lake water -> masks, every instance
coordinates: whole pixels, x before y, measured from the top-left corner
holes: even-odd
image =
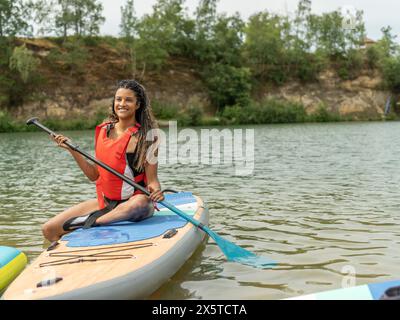
[[[176,275],[149,298],[154,299],[281,299],[321,291],[339,288],[344,285],[372,283],[399,278],[400,252],[400,216],[399,212],[400,194],[400,123],[394,122],[278,125],[235,127],[255,130],[255,154],[254,173],[246,176],[238,176],[227,165],[166,164],[159,167],[159,176],[163,187],[193,191],[206,201],[210,209],[210,228],[229,240],[249,250],[277,261],[278,265],[272,269],[262,270],[227,261],[215,243],[211,240],[201,246]],[[78,202],[95,197],[95,187],[83,175],[68,152],[55,146],[44,132],[0,134],[0,245],[14,246],[25,252],[31,262],[49,244],[43,240],[40,226],[51,217]],[[87,131],[65,132],[84,150],[93,152],[93,132]]]

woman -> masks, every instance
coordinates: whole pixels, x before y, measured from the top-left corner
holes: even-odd
[[[136,183],[146,187],[151,194],[149,197],[124,182],[120,179],[97,165],[90,163],[81,155],[63,144],[69,139],[61,135],[53,137],[59,146],[68,150],[86,176],[92,181],[96,181],[97,199],[87,200],[68,209],[53,218],[43,225],[42,230],[45,237],[51,241],[56,241],[64,234],[79,227],[88,227],[107,224],[123,220],[138,221],[152,216],[154,212],[154,206],[152,202],[162,201],[164,198],[157,175],[157,164],[152,164],[146,161],[146,154],[153,141],[146,141],[147,133],[156,127],[155,122],[144,87],[134,80],[124,80],[119,83],[112,105],[112,113],[109,118],[110,121],[96,127],[95,149],[96,153],[96,158],[123,174],[134,179]]]

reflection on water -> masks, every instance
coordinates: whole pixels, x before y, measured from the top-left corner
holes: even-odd
[[[210,228],[227,239],[249,250],[277,261],[279,265],[273,269],[262,270],[235,263],[227,262],[216,244],[211,240],[199,248],[194,255],[173,278],[149,298],[158,299],[278,299],[341,287],[349,265],[355,270],[358,284],[383,281],[398,278],[397,266],[400,262],[400,221],[398,212],[400,172],[400,124],[394,123],[357,123],[255,126],[255,170],[252,176],[235,176],[233,170],[222,166],[188,165],[162,165],[159,174],[163,186],[183,190],[190,190],[204,198],[210,209]],[[0,245],[14,246],[26,252],[31,260],[39,254],[45,245],[39,229],[42,223],[67,207],[84,200],[95,197],[94,185],[84,177],[67,151],[58,148],[42,133],[0,134]],[[84,150],[93,151],[93,132],[66,133]]]

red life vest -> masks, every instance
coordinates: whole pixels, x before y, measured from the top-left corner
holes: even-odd
[[[147,180],[144,172],[141,173],[135,176],[130,167],[126,155],[127,147],[132,135],[136,133],[140,127],[138,123],[133,127],[127,129],[122,136],[115,140],[111,139],[107,137],[107,125],[111,124],[111,122],[101,124],[96,127],[95,138],[95,150],[96,158],[122,174],[130,178],[138,183],[143,182],[146,186]],[[134,195],[142,193],[141,191],[136,189],[108,171],[98,166],[99,177],[96,183],[96,188],[99,206],[101,209],[105,207],[104,196],[111,200],[124,200],[128,199]]]

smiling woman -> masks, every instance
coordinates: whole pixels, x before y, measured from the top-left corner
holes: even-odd
[[[153,142],[146,141],[147,133],[157,126],[144,87],[134,80],[123,80],[118,85],[112,104],[109,120],[97,126],[95,144],[96,158],[117,170],[120,174],[124,174],[151,192],[149,198],[139,190],[114,177],[110,172],[88,161],[80,154],[72,149],[65,143],[69,139],[59,134],[53,137],[59,146],[68,150],[86,176],[92,181],[96,181],[97,199],[90,199],[71,207],[48,221],[42,228],[44,236],[51,241],[56,241],[64,234],[83,226],[87,228],[124,220],[139,221],[152,216],[154,212],[154,203],[164,199],[157,175],[157,163],[151,164],[146,161],[147,150]]]

